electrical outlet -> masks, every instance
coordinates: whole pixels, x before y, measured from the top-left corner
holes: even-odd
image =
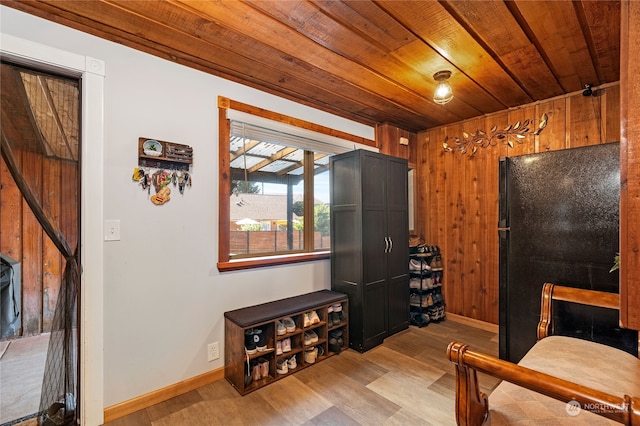
[[[218,341],[208,344],[207,349],[208,361],[210,362],[219,358],[219,350]]]

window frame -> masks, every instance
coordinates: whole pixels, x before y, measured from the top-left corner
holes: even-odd
[[[218,174],[219,178],[219,209],[218,232],[218,258],[217,269],[222,272],[318,260],[330,258],[330,251],[305,251],[304,253],[280,254],[238,259],[231,259],[229,254],[230,238],[230,196],[229,189],[231,185],[230,162],[230,147],[229,143],[231,131],[230,122],[227,116],[227,111],[231,109],[311,131],[342,139],[354,143],[376,148],[375,141],[282,114],[246,104],[218,95],[219,152]],[[305,197],[307,189],[312,191],[310,179],[305,174]],[[305,202],[305,216],[310,207]],[[305,232],[311,232],[306,229],[312,227],[305,227]],[[305,245],[308,239],[305,234]]]

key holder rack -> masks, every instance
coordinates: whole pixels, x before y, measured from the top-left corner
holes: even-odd
[[[176,187],[182,195],[186,186],[191,186],[192,181],[190,169],[193,163],[193,150],[190,146],[176,143],[141,137],[138,141],[138,166],[134,169],[132,180],[139,183],[143,190],[147,191],[151,202],[156,205],[163,205],[171,199],[171,186]],[[152,196],[152,186],[154,189]]]

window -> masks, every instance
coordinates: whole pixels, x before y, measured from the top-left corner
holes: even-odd
[[[219,97],[220,115],[220,187],[219,258],[218,267],[221,271],[328,258],[330,246],[329,205],[329,160],[331,155],[353,149],[354,143],[366,147],[375,145],[372,141],[226,99]]]

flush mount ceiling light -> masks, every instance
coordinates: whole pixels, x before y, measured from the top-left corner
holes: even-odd
[[[433,77],[438,83],[438,84],[435,90],[433,99],[435,103],[443,105],[449,102],[453,99],[453,95],[451,86],[447,81],[451,75],[451,71],[443,70],[435,73]]]

